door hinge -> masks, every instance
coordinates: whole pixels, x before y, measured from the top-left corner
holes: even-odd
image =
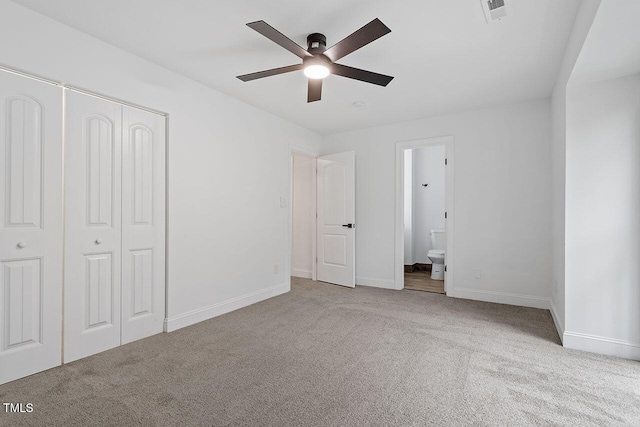
[[[446,272],[447,271],[447,267],[445,264],[444,271]]]
[[[445,159],[445,165],[449,164],[448,163],[448,159],[446,157]]]
[[[444,217],[445,215],[445,219],[447,219],[448,215],[448,214],[446,211]]]

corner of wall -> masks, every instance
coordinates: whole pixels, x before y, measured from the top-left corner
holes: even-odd
[[[550,300],[550,312],[555,326],[559,336],[562,343],[564,343],[564,318],[559,315],[558,311],[554,302],[553,297]]]
[[[552,242],[552,281],[550,289],[550,307],[554,322],[561,338],[563,339],[565,324],[565,233],[566,151],[566,89],[575,65],[596,15],[602,0],[585,0],[581,4],[576,15],[573,26],[551,96],[552,144],[551,153],[552,159],[552,219],[554,240]]]

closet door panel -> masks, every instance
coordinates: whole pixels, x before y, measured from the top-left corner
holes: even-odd
[[[100,352],[120,345],[121,275],[121,158],[122,106],[105,100],[69,91],[66,100],[65,185],[65,282],[64,361],[68,362]]]
[[[62,88],[6,72],[0,70],[0,384],[53,367],[61,363],[62,305]]]
[[[122,198],[123,202],[122,223],[123,235],[122,250],[122,287],[123,291],[122,306],[122,344],[162,332],[165,308],[165,118],[161,116],[125,106],[123,110],[123,167]]]

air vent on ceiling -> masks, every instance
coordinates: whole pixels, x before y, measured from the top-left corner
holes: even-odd
[[[480,0],[485,14],[486,21],[489,23],[500,20],[506,16],[505,0]]]

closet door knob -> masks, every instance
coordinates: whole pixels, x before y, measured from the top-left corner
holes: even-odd
[[[27,246],[26,242],[19,242],[17,245],[18,248],[21,249],[25,248]]]
[[[98,245],[102,243],[102,239],[99,238],[95,240],[95,244]]]

